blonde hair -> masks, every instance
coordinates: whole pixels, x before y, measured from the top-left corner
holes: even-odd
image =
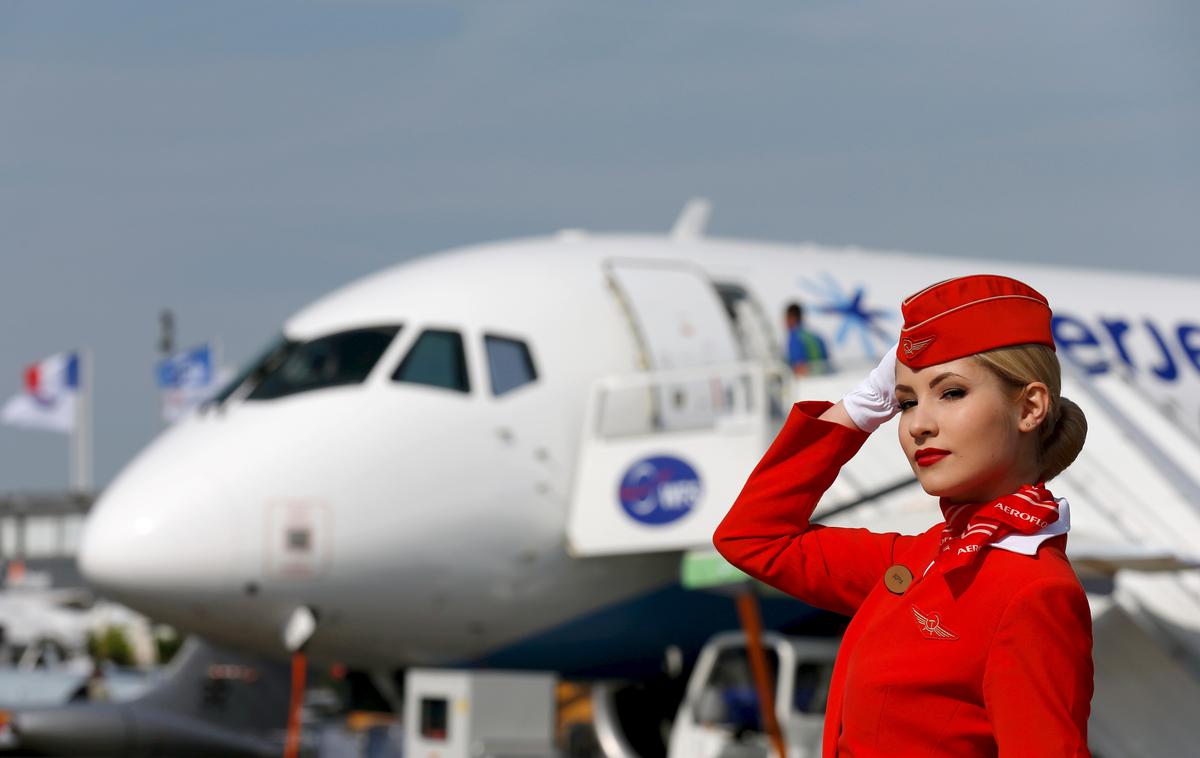
[[[1005,384],[1018,391],[1032,382],[1042,382],[1048,387],[1050,400],[1048,411],[1038,431],[1039,437],[1038,459],[1040,470],[1039,481],[1048,481],[1066,469],[1076,458],[1083,447],[1087,431],[1087,423],[1083,411],[1073,402],[1061,396],[1061,369],[1056,353],[1049,346],[1038,344],[1023,344],[999,348],[977,354],[973,356],[999,377]]]

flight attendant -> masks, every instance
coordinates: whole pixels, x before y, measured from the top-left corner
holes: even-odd
[[[829,692],[823,742],[823,756],[1012,756],[1088,756],[1087,723],[1093,689],[1091,618],[1087,598],[1064,553],[1069,525],[1068,502],[1051,494],[1044,484],[1073,462],[1083,443],[1087,425],[1078,406],[1060,396],[1060,373],[1051,332],[1051,310],[1046,299],[1031,287],[1005,276],[977,275],[942,281],[904,300],[901,339],[860,386],[837,403],[798,402],[713,537],[719,553],[745,572],[812,605],[852,617],[842,641]],[[917,536],[814,525],[808,520],[824,492],[873,431],[898,413],[900,445],[924,491],[939,498],[944,520]]]

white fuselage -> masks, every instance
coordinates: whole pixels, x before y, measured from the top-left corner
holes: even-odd
[[[468,663],[678,583],[678,553],[575,559],[565,549],[567,506],[589,388],[598,378],[643,370],[649,360],[605,266],[614,259],[684,262],[698,267],[716,284],[742,287],[766,315],[773,351],[783,345],[783,310],[791,300],[805,303],[807,326],[824,337],[836,366],[867,364],[896,339],[900,300],[945,277],[978,272],[1016,275],[1042,291],[1054,306],[1060,354],[1094,371],[1126,370],[1164,403],[1173,403],[1186,427],[1200,431],[1200,317],[1195,317],[1200,282],[1177,278],[735,241],[574,235],[481,246],[404,263],[336,291],[300,312],[283,326],[284,337],[300,342],[361,327],[400,327],[363,382],[263,400],[233,397],[168,429],[131,462],[105,491],[88,519],[80,555],[81,569],[103,592],[157,618],[221,641],[279,654],[282,624],[299,604],[318,610],[313,655],[363,667]],[[459,332],[465,347],[469,392],[392,380],[397,366],[426,328]],[[520,339],[531,349],[537,380],[499,396],[493,394],[484,335]],[[656,619],[641,610],[644,620],[604,634],[646,635]],[[664,290],[657,318],[671,319],[671,292]]]

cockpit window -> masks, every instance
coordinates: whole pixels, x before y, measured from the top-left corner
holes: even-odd
[[[423,384],[463,392],[470,392],[462,336],[454,331],[428,329],[421,333],[393,375],[395,381]]]
[[[485,334],[484,340],[489,366],[493,394],[499,396],[526,384],[533,382],[538,378],[530,351],[526,343],[520,340]]]
[[[256,383],[247,396],[246,400],[267,400],[307,391],[337,386],[362,383],[400,328],[392,326],[358,329],[329,335],[305,342],[287,341],[278,349],[268,354],[262,363],[247,379]]]
[[[241,372],[212,398],[212,402],[220,405],[230,398],[239,388],[248,383],[252,386],[257,385],[264,375],[275,368],[280,360],[286,355],[291,346],[295,344],[282,337],[278,337],[260,354],[244,368]]]

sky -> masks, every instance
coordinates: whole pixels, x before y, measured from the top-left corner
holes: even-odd
[[[713,235],[1200,275],[1200,6],[1186,0],[1015,2],[592,2],[44,2],[0,0],[0,337],[0,397],[18,391],[24,365],[60,350],[87,345],[95,356],[96,480],[102,485],[161,429],[153,373],[160,310],[173,308],[182,345],[219,336],[229,363],[240,364],[266,344],[290,313],[339,285],[405,259],[456,246],[577,227],[598,231],[665,232],[689,196],[714,201]],[[0,492],[61,489],[67,482],[66,440],[59,435],[0,427]]]

